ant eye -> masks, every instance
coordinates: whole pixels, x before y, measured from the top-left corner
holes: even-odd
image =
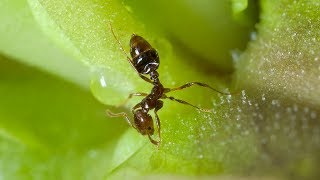
[[[149,125],[148,130],[151,130],[151,127]]]

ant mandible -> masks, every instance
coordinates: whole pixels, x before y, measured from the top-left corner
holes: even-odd
[[[111,117],[124,117],[130,125],[143,135],[147,135],[150,141],[151,142],[156,145],[159,145],[161,141],[161,136],[160,131],[161,129],[160,120],[157,113],[163,106],[163,101],[159,99],[168,99],[183,104],[191,106],[201,111],[206,112],[211,112],[211,110],[198,107],[187,102],[183,100],[177,99],[171,96],[165,95],[169,92],[180,90],[196,85],[208,88],[218,93],[226,95],[231,95],[228,93],[221,92],[204,83],[198,82],[190,82],[178,87],[174,88],[165,88],[161,83],[159,79],[159,74],[157,71],[160,62],[158,54],[156,50],[143,38],[133,33],[130,40],[130,51],[131,59],[127,54],[124,49],[119,40],[115,34],[111,25],[109,24],[111,32],[118,43],[120,48],[127,57],[128,61],[142,79],[154,86],[149,94],[145,93],[130,93],[125,103],[134,96],[145,96],[145,98],[140,102],[134,106],[131,110],[134,116],[133,122],[125,112],[118,113],[114,113],[107,109],[107,114]],[[157,141],[151,137],[154,133],[154,127],[153,120],[149,112],[150,110],[154,110],[156,121],[157,129],[159,140]],[[146,75],[150,75],[149,79]]]

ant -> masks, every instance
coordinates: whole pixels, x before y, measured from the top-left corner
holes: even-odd
[[[147,82],[152,84],[153,87],[150,93],[130,93],[125,103],[134,96],[144,96],[141,102],[135,105],[131,110],[134,116],[133,122],[125,112],[114,113],[107,109],[107,114],[111,117],[124,117],[130,125],[143,135],[147,135],[152,144],[159,145],[161,141],[161,137],[160,132],[161,128],[160,121],[159,117],[157,113],[163,106],[163,101],[160,99],[168,99],[183,104],[191,106],[201,111],[206,112],[211,112],[211,110],[198,107],[187,102],[183,100],[177,99],[171,96],[165,95],[170,92],[180,90],[196,85],[208,88],[214,91],[224,95],[231,95],[228,93],[221,92],[204,83],[198,82],[190,82],[178,87],[174,88],[165,88],[162,84],[159,79],[159,74],[157,70],[160,64],[158,52],[142,37],[135,34],[132,34],[130,41],[130,51],[131,59],[127,54],[124,49],[119,40],[115,34],[110,23],[110,29],[120,48],[126,56],[128,61],[142,79]],[[155,117],[157,129],[159,140],[157,141],[151,137],[154,133],[154,125],[153,120],[149,112],[150,110],[154,110]],[[147,77],[148,74],[150,78]]]

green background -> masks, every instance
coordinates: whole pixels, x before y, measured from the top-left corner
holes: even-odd
[[[94,0],[90,1],[80,0],[2,0],[0,4],[0,142],[0,174],[3,179],[107,179],[132,178],[203,178],[258,178],[269,179],[296,178],[315,179],[320,176],[318,169],[320,160],[320,82],[320,3],[316,0],[291,0],[271,1],[263,0],[201,1],[193,2],[178,0],[171,3],[130,0]],[[114,107],[121,102],[132,92],[149,92],[152,87],[139,78],[127,61],[110,31],[110,23],[125,49],[129,51],[128,43],[132,32],[143,36],[158,50],[161,64],[159,70],[161,80],[166,87],[175,87],[190,81],[205,82],[222,91],[230,91],[236,94],[226,96],[197,87],[169,94],[199,106],[213,109],[213,113],[204,113],[190,107],[167,101],[159,112],[162,126],[162,144],[158,149],[144,137],[128,126],[124,119],[107,117],[104,110],[109,109],[115,112],[126,112],[141,99],[135,97],[124,107],[118,108]]]

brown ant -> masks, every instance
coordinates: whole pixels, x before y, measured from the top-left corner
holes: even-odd
[[[163,101],[159,99],[168,99],[180,103],[191,106],[205,112],[211,112],[207,109],[200,108],[185,101],[166,95],[169,92],[180,90],[187,88],[191,86],[196,85],[208,88],[216,92],[226,95],[231,95],[228,93],[221,92],[204,83],[198,82],[190,82],[178,87],[174,88],[165,88],[161,83],[159,79],[159,74],[157,71],[160,62],[158,54],[156,50],[143,38],[133,33],[130,40],[130,54],[132,58],[128,56],[114,32],[112,27],[110,23],[110,28],[113,35],[120,47],[120,48],[127,57],[128,61],[142,79],[149,83],[153,84],[153,87],[150,94],[144,93],[131,93],[125,102],[134,96],[145,96],[145,98],[140,102],[134,106],[131,110],[134,116],[133,122],[125,112],[118,113],[114,113],[107,109],[107,114],[111,117],[124,117],[130,125],[143,135],[147,135],[150,141],[155,145],[159,145],[161,141],[160,128],[161,130],[160,120],[157,113],[163,106]],[[154,140],[151,136],[154,134],[154,127],[153,120],[149,112],[150,110],[154,110],[158,132],[159,141]],[[144,76],[149,74],[150,78]]]

